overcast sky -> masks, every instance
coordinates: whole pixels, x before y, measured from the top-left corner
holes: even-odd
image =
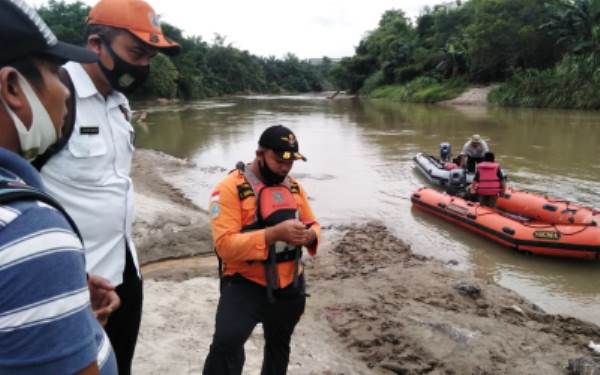
[[[402,9],[413,21],[424,6],[439,4],[446,0],[302,0],[211,0],[146,0],[152,5],[163,21],[168,22],[184,30],[185,35],[200,35],[204,40],[212,41],[215,33],[226,36],[226,41],[241,49],[247,50],[256,55],[280,57],[290,51],[301,58],[321,57],[340,57],[353,55],[355,47],[366,32],[375,28],[383,12],[389,9]],[[36,5],[41,5],[45,0],[27,0]],[[83,0],[90,5],[94,5],[98,0]]]

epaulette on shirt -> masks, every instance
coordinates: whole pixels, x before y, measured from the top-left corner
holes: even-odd
[[[299,194],[300,192],[299,188],[299,184],[297,182],[293,181],[291,181],[290,186],[290,191],[295,194]]]
[[[244,183],[237,185],[238,195],[241,201],[251,196],[255,196],[255,194],[251,186],[248,182],[244,182]]]

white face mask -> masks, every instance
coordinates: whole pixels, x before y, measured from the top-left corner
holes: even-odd
[[[22,75],[18,73],[18,81],[30,106],[32,113],[32,123],[28,130],[21,120],[12,110],[0,95],[0,100],[13,121],[15,127],[18,133],[21,149],[21,155],[25,158],[30,161],[39,155],[44,153],[47,149],[57,141],[57,132],[49,115],[46,109],[29,83]]]

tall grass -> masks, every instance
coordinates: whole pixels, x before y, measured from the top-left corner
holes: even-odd
[[[423,76],[413,80],[408,83],[400,85],[388,85],[375,88],[367,95],[371,98],[384,98],[409,102],[432,103],[452,99],[460,95],[468,86],[466,82],[462,79],[456,78],[449,80],[440,80],[430,77]]]
[[[567,56],[558,64],[552,68],[540,71],[534,69],[519,71],[509,80],[491,92],[488,98],[490,102],[503,106],[564,108],[579,109],[600,109],[600,59],[594,55],[585,56]]]

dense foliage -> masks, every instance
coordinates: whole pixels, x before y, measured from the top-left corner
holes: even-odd
[[[489,100],[494,103],[506,106],[539,107],[586,109],[600,109],[600,61],[596,55],[583,55],[579,56],[567,55],[561,62],[551,69],[541,70],[530,69],[517,72],[510,80],[490,93]]]
[[[337,85],[352,92],[366,94],[375,97],[390,97],[412,101],[435,101],[459,94],[467,85],[495,82],[507,82],[506,86],[500,88],[491,96],[494,102],[505,105],[550,106],[557,107],[600,108],[592,93],[599,92],[593,74],[600,66],[600,0],[491,0],[447,1],[431,8],[425,7],[415,22],[411,22],[401,10],[389,10],[384,13],[377,28],[369,33],[358,43],[354,56],[346,58],[332,70],[332,78]]]
[[[454,98],[464,91],[468,84],[464,80],[457,78],[446,80],[440,80],[430,77],[422,76],[411,81],[403,85],[392,85],[379,87],[370,92],[370,97],[375,98],[387,98],[396,99],[402,101],[406,101],[428,103],[433,103]]]
[[[241,93],[270,93],[319,91],[332,87],[327,78],[332,65],[329,59],[323,57],[323,63],[319,65],[312,65],[289,54],[282,59],[258,57],[227,44],[225,37],[216,34],[213,43],[208,43],[197,36],[185,37],[181,29],[169,24],[163,23],[163,32],[171,39],[178,42],[182,47],[182,53],[173,59],[161,54],[152,60],[150,77],[141,93],[146,97],[186,98],[190,99]],[[71,43],[82,44],[85,31],[85,20],[90,8],[82,2],[66,3],[62,0],[50,0],[48,4],[39,9],[39,13],[60,39]]]
[[[503,85],[490,93],[490,101],[497,104],[509,106],[543,107],[589,109],[600,109],[600,0],[561,0],[554,3],[549,8],[551,12],[551,19],[541,27],[554,37],[555,46],[566,53],[560,62],[552,68],[545,70],[528,69],[519,71]]]

